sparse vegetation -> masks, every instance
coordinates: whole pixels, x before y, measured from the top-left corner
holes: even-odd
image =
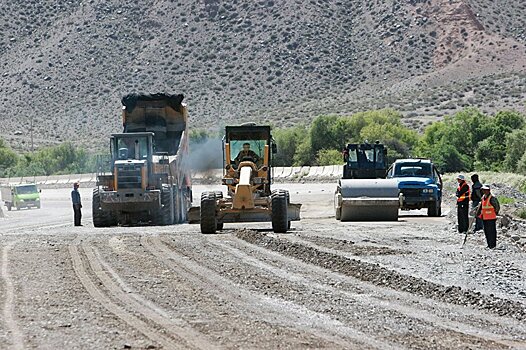
[[[84,150],[68,142],[66,142],[60,145],[46,148],[30,153],[26,153],[21,156],[17,156],[11,151],[5,148],[0,148],[0,175],[5,176],[36,176],[93,172],[95,169],[95,156],[87,154]]]

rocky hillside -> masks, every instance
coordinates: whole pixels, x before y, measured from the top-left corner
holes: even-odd
[[[31,117],[34,125],[34,141],[38,145],[74,139],[96,148],[104,143],[108,134],[120,130],[120,97],[127,92],[183,92],[189,105],[193,126],[212,128],[232,122],[251,120],[271,122],[276,125],[291,125],[323,113],[347,113],[370,108],[393,107],[401,110],[416,127],[468,105],[475,105],[489,111],[502,108],[523,108],[526,92],[526,2],[519,0],[366,0],[283,0],[233,1],[203,0],[160,1],[96,0],[59,2],[47,0],[14,0],[3,3],[0,19],[0,135],[16,148],[27,148]]]

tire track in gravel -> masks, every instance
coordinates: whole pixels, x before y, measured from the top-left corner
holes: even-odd
[[[129,288],[113,269],[104,261],[97,249],[87,245],[82,245],[84,252],[89,261],[93,271],[97,277],[112,296],[116,298],[128,307],[140,313],[153,322],[169,331],[169,334],[177,338],[183,348],[217,349],[218,348],[208,341],[200,334],[192,329],[186,324],[179,320],[173,320],[166,311],[143,297],[133,290]]]
[[[19,350],[20,349],[24,349],[24,339],[23,334],[18,325],[14,315],[15,303],[15,288],[9,269],[9,252],[18,241],[14,241],[6,244],[2,249],[1,270],[1,275],[5,288],[3,315],[4,321],[6,328],[11,334],[11,338],[13,349]]]
[[[463,290],[459,287],[453,286],[444,286],[425,280],[421,278],[403,274],[379,265],[343,256],[330,250],[296,238],[287,236],[280,238],[255,231],[245,230],[235,231],[235,236],[245,241],[302,261],[307,263],[316,265],[334,272],[341,273],[382,287],[386,287],[449,303],[463,306],[467,305],[502,316],[510,317],[520,321],[526,319],[526,305],[516,302],[496,297],[491,297],[483,295],[479,292],[471,290]]]
[[[61,221],[55,221],[55,222],[47,224],[33,224],[7,227],[2,233],[3,235],[7,235],[22,234],[26,232],[20,232],[22,231],[36,229],[45,229],[65,227],[70,226],[70,224],[66,224]]]
[[[419,320],[439,327],[448,332],[446,336],[451,337],[458,335],[471,337],[488,343],[487,348],[496,349],[498,345],[505,347],[518,347],[524,344],[506,338],[502,335],[489,332],[481,328],[440,316],[422,308],[415,308],[413,303],[404,303],[399,300],[404,300],[403,292],[389,292],[385,294],[398,294],[395,298],[391,297],[388,301],[383,300],[373,293],[358,293],[320,283],[314,277],[318,273],[311,268],[303,266],[293,269],[302,272],[296,273],[290,267],[291,262],[286,260],[279,254],[250,244],[242,240],[230,241],[220,241],[210,240],[209,242],[222,250],[226,251],[244,263],[266,271],[280,278],[310,286],[330,293],[335,296],[340,296],[363,303],[367,306],[371,305],[400,313],[410,318]],[[253,252],[250,256],[247,250],[255,250],[270,258],[265,259],[254,257]],[[267,262],[271,260],[280,259],[287,268],[286,270],[276,265]],[[299,261],[293,263],[306,265]],[[376,288],[375,293],[381,292]],[[271,253],[275,255],[270,257]]]
[[[285,327],[293,327],[310,333],[318,337],[340,345],[344,348],[348,348],[352,339],[355,346],[362,348],[366,346],[379,349],[397,349],[396,345],[377,339],[373,336],[351,328],[325,315],[310,310],[297,304],[280,299],[271,298],[245,289],[210,269],[192,260],[169,247],[157,236],[146,237],[142,235],[141,242],[144,248],[162,261],[179,275],[183,276],[194,284],[207,289],[213,288],[215,293],[235,304],[241,309],[256,315],[271,323],[280,323]]]
[[[82,284],[91,297],[110,312],[135,329],[156,343],[168,349],[184,349],[186,347],[175,340],[167,336],[162,332],[153,327],[118,304],[114,302],[102,289],[97,286],[96,281],[93,280],[88,271],[90,268],[94,274],[96,270],[97,263],[89,259],[87,253],[85,256],[86,262],[83,261],[79,248],[81,244],[81,240],[78,236],[68,247],[69,252],[75,273]]]

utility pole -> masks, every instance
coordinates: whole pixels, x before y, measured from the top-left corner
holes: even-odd
[[[34,150],[33,133],[33,115],[31,115],[30,118],[30,130],[31,146],[31,152],[35,151]]]

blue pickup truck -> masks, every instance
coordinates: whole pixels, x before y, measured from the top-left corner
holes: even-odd
[[[395,161],[387,171],[387,178],[393,178],[398,180],[400,193],[402,194],[403,202],[401,209],[409,210],[427,208],[428,216],[435,217],[441,216],[442,188],[444,186],[439,172],[430,159],[401,159]]]

